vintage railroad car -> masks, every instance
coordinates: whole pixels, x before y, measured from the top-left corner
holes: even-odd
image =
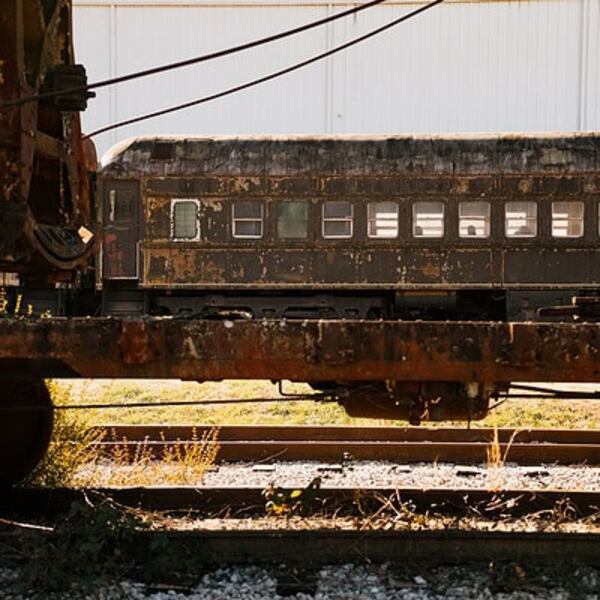
[[[557,304],[565,315],[573,311],[572,299],[584,297],[589,312],[600,281],[600,137],[596,134],[506,135],[462,137],[332,137],[192,138],[162,137],[129,139],[107,153],[100,175],[99,194],[104,234],[98,281],[103,290],[103,313],[116,315],[147,314],[216,318],[233,315],[244,318],[351,318],[531,320]]]

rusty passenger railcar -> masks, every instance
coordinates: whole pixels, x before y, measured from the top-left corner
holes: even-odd
[[[473,319],[516,320],[533,319],[548,306],[571,306],[572,298],[597,294],[600,278],[600,136],[592,134],[451,137],[312,137],[194,138],[161,137],[130,139],[107,153],[99,180],[104,238],[99,279],[104,291],[104,311],[109,314],[163,314],[213,318],[228,315],[255,318],[330,318]]]

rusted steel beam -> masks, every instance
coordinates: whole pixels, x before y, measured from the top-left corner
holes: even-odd
[[[125,320],[106,318],[80,319],[6,319],[0,321],[0,367],[13,373],[21,368],[51,376],[166,378],[198,380],[217,380],[226,378],[359,381],[378,380],[493,382],[522,381],[567,381],[592,382],[600,380],[600,324],[468,322],[330,321],[193,321],[170,319]]]

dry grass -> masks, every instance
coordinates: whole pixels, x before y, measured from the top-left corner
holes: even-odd
[[[179,443],[176,447],[166,448],[156,460],[148,443],[137,444],[132,452],[126,440],[113,446],[110,457],[102,456],[98,444],[102,439],[102,434],[92,428],[93,423],[88,412],[78,411],[57,411],[53,436],[47,456],[25,483],[30,486],[53,487],[123,486],[168,485],[194,485],[199,483],[207,470],[214,464],[218,451],[218,428],[209,429],[199,437],[195,434],[191,440]],[[78,387],[62,385],[52,381],[49,386],[54,401],[57,405],[86,402],[88,398],[89,383]]]
[[[487,468],[500,468],[504,466],[506,462],[512,445],[520,430],[521,429],[515,429],[506,445],[504,453],[502,451],[502,446],[499,440],[498,427],[494,424],[493,431],[493,437],[486,451],[486,458],[487,456],[486,464]]]
[[[162,485],[198,485],[206,473],[215,463],[219,448],[218,439],[218,428],[213,428],[203,433],[199,438],[195,431],[191,439],[163,448],[159,456],[154,456],[153,449],[147,441],[135,444],[133,452],[126,439],[113,445],[109,455],[97,460],[82,465],[76,478],[76,485],[89,486],[116,487]]]
[[[76,476],[81,465],[95,462],[99,456],[95,443],[101,440],[102,434],[90,428],[85,414],[72,412],[56,411],[53,434],[47,455],[25,482],[28,486],[53,487],[68,486],[75,485]],[[66,391],[54,382],[50,382],[49,389],[55,402],[59,404],[70,402],[70,396]]]
[[[277,424],[390,425],[407,426],[407,421],[356,419],[348,417],[342,408],[335,403],[297,402],[275,402],[271,404],[237,404],[214,406],[161,407],[159,403],[170,400],[203,400],[266,397],[281,399],[275,386],[267,381],[253,381],[231,380],[220,382],[195,383],[166,380],[84,380],[74,382],[63,380],[57,383],[58,389],[70,391],[74,402],[122,403],[135,402],[156,402],[156,408],[133,409],[123,408],[86,411],[86,419],[91,425],[104,423],[127,424],[157,423],[218,425],[225,424]],[[481,421],[471,424],[475,427],[566,428],[600,429],[600,402],[572,400],[515,400],[506,402]],[[285,388],[298,393],[311,393],[310,388],[303,384],[288,384]],[[438,423],[438,425],[465,427],[465,422]],[[576,389],[582,387],[564,383],[561,387]]]

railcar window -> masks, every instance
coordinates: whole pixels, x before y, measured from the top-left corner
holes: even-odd
[[[353,234],[353,206],[350,202],[344,201],[325,201],[322,206],[322,234],[324,238],[351,238]]]
[[[491,207],[489,202],[483,201],[472,201],[468,202],[459,202],[459,236],[462,238],[488,238],[490,234],[490,221]]]
[[[305,201],[293,201],[291,202],[283,202],[277,204],[277,236],[281,239],[306,239],[308,236],[308,203]]]
[[[232,233],[234,238],[243,238],[258,239],[263,237],[264,207],[261,201],[238,201],[233,203],[232,212],[232,220],[233,224]]]
[[[198,200],[188,199],[173,199],[171,205],[171,236],[173,240],[179,241],[196,240],[200,238],[199,213],[199,204]]]
[[[537,233],[537,206],[536,202],[519,201],[517,202],[507,202],[505,206],[505,233],[507,237],[518,238],[525,238],[536,237]]]
[[[583,203],[578,201],[562,201],[552,203],[552,236],[558,238],[577,238],[583,236],[584,226],[584,210]]]
[[[135,200],[134,193],[128,190],[110,190],[109,195],[109,213],[108,217],[110,222],[122,222],[134,219],[135,215]]]
[[[373,238],[398,238],[398,214],[399,210],[396,202],[388,201],[382,202],[374,202],[368,204],[368,237]]]
[[[413,224],[412,228],[414,237],[421,238],[440,238],[444,236],[444,204],[441,202],[414,202],[412,211],[413,217]]]

